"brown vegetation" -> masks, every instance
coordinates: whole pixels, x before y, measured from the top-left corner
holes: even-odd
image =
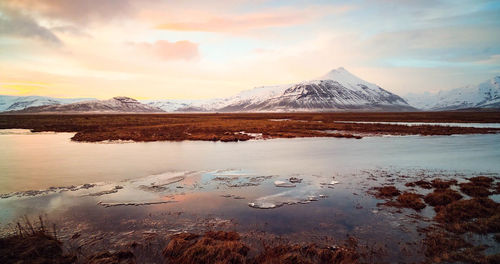
[[[474,198],[469,200],[461,200],[453,202],[443,207],[436,215],[435,219],[444,225],[447,230],[458,233],[471,232],[481,233],[500,232],[500,204],[499,204],[488,198]]]
[[[145,141],[178,140],[231,141],[243,141],[255,138],[252,133],[261,133],[263,138],[325,137],[361,138],[358,134],[422,135],[441,135],[483,133],[497,133],[500,129],[433,126],[422,125],[416,126],[357,123],[340,123],[334,122],[347,120],[362,121],[405,121],[428,122],[498,122],[498,113],[484,112],[459,112],[419,112],[417,113],[269,113],[209,114],[133,114],[55,115],[0,115],[0,129],[17,128],[30,129],[34,131],[77,132],[72,140],[93,142],[108,140],[122,140]]]
[[[37,264],[46,263],[57,263],[59,264],[72,263],[76,260],[76,256],[64,255],[61,242],[55,237],[55,226],[54,229],[54,235],[50,234],[45,225],[42,217],[39,217],[39,221],[38,225],[34,225],[26,216],[23,223],[17,222],[17,234],[0,238],[0,263],[33,263]]]
[[[0,263],[57,263],[61,264],[74,262],[74,257],[70,256],[64,256],[61,243],[53,237],[43,232],[37,232],[27,235],[16,235],[0,239]]]
[[[281,263],[285,264],[300,263],[357,263],[358,255],[354,249],[340,248],[323,248],[312,244],[303,246],[299,245],[280,245],[272,247],[266,247],[255,257],[249,257],[250,248],[241,241],[238,233],[221,231],[215,232],[211,231],[204,234],[203,236],[189,233],[185,233],[173,235],[163,253],[167,263],[231,263],[235,264],[244,263]]]
[[[469,239],[471,233],[482,234],[495,234],[493,238],[498,242],[500,238],[500,204],[487,197],[491,194],[490,188],[498,188],[499,183],[492,177],[480,176],[469,178],[469,182],[463,183],[459,185],[462,192],[475,198],[463,201],[463,195],[450,187],[457,184],[457,180],[445,180],[437,178],[430,181],[422,180],[406,183],[407,188],[418,186],[425,189],[435,189],[424,197],[424,201],[435,209],[436,213],[434,220],[437,224],[419,230],[426,236],[422,242],[426,259],[423,263],[500,263],[500,254],[487,255],[485,250],[490,246],[480,244],[476,241]],[[410,193],[406,191],[399,195],[396,201],[390,200],[380,205],[413,208],[417,210],[426,206],[421,201],[421,195],[414,193]],[[379,193],[372,193],[375,197],[380,198]],[[386,196],[387,199],[392,199],[392,196]]]
[[[357,263],[359,256],[354,250],[350,250],[343,248],[322,248],[312,244],[304,246],[296,245],[284,245],[266,248],[255,260],[254,263],[269,264],[273,264],[277,263],[284,264],[293,264],[297,263],[306,264],[317,264],[352,263]]]
[[[432,206],[443,206],[455,201],[462,199],[462,195],[456,191],[448,188],[449,189],[438,189],[433,192],[428,194],[424,197],[424,201],[428,204]]]
[[[105,251],[92,255],[87,262],[87,264],[132,264],[136,263],[134,254],[132,252],[128,251],[120,251],[113,253],[107,252],[109,251]]]
[[[411,208],[415,210],[420,210],[426,207],[425,203],[422,202],[422,196],[418,194],[409,192],[404,192],[398,196],[397,201],[398,202],[400,207]]]
[[[469,179],[469,181],[473,182],[474,184],[479,185],[486,187],[490,187],[494,180],[492,178],[485,176],[477,176]]]
[[[425,180],[417,180],[419,181],[410,182],[405,184],[405,186],[410,187],[418,186],[419,187],[425,189],[432,189],[433,185],[432,183]]]
[[[438,189],[444,189],[448,188],[453,185],[457,184],[457,181],[453,179],[454,180],[444,180],[437,178],[438,179],[433,179],[431,182],[432,187]]]
[[[460,190],[464,193],[472,197],[486,197],[493,193],[489,190],[493,182],[493,179],[485,176],[478,176],[469,179],[469,182],[460,184]]]
[[[491,193],[488,188],[485,187],[480,185],[476,185],[475,183],[471,182],[467,183],[461,183],[460,185],[460,189],[463,193],[468,195],[472,197],[486,197],[490,195]]]
[[[247,263],[247,255],[250,248],[248,247],[240,241],[240,236],[234,232],[221,232],[208,232],[203,236],[188,233],[184,233],[172,236],[170,241],[164,250],[163,254],[167,261],[167,263],[183,263],[187,264],[204,263],[232,263],[236,264],[241,263]]]
[[[35,226],[26,216],[23,223],[19,222],[16,224],[17,230],[16,234],[3,237],[0,238],[0,263],[23,263],[46,264],[50,263],[61,264],[79,263],[98,264],[132,264],[136,263],[134,254],[127,250],[112,253],[107,251],[98,252],[83,257],[78,250],[74,251],[70,251],[70,253],[64,252],[62,242],[57,239],[54,224],[53,231],[49,231],[46,227],[43,219],[39,216],[39,222]],[[77,233],[72,238],[77,238],[81,235]]]
[[[457,235],[451,234],[441,231],[433,231],[427,234],[424,240],[425,250],[425,254],[428,259],[427,263],[486,263],[484,264],[493,263],[499,263],[500,259],[500,254],[490,255],[485,255],[483,251],[487,248],[483,246],[474,246],[466,241],[461,237]]]
[[[396,196],[397,196],[401,193],[400,192],[396,187],[392,186],[382,186],[384,187],[379,187],[373,188],[377,191],[374,195],[378,198],[390,198]]]

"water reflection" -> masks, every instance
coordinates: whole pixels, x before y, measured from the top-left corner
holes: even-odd
[[[286,139],[232,143],[194,142],[167,142],[108,144],[74,143],[70,141],[71,134],[40,134],[32,135],[3,133],[0,137],[0,144],[3,149],[0,153],[0,193],[11,193],[0,200],[0,221],[3,226],[24,215],[35,216],[45,214],[60,227],[62,239],[69,241],[74,233],[89,234],[105,234],[101,246],[118,247],[125,242],[153,235],[162,236],[182,231],[198,232],[209,228],[228,229],[250,234],[261,232],[281,236],[294,241],[323,241],[328,238],[344,239],[348,236],[355,236],[367,244],[384,246],[390,260],[397,261],[409,258],[400,254],[402,246],[416,249],[417,245],[410,244],[419,236],[416,228],[426,226],[426,222],[414,222],[409,218],[402,218],[401,214],[411,215],[414,211],[404,210],[400,213],[376,208],[380,201],[365,193],[372,187],[387,183],[396,185],[403,184],[398,177],[420,177],[427,174],[437,174],[441,177],[462,178],[481,172],[500,173],[500,135],[477,135],[414,137],[376,137],[357,140],[328,138]],[[274,204],[276,208],[263,210],[248,205],[252,203]],[[295,187],[277,187],[275,181],[289,182],[292,177]],[[432,217],[434,212],[430,208],[424,209],[423,216]],[[409,259],[418,259],[418,253],[415,249]],[[83,235],[79,240],[92,239],[89,235]],[[37,192],[21,192],[29,189],[42,190]],[[384,243],[387,241],[401,241],[402,243]]]
[[[430,168],[435,169],[500,171],[500,135],[466,135],[421,137],[417,136],[401,137],[369,137],[359,140],[328,138],[306,138],[266,140],[232,143],[194,142],[162,142],[111,144],[81,143],[70,141],[72,133],[52,134],[29,135],[0,135],[0,172],[0,193],[34,189],[44,189],[53,186],[77,185],[94,182],[111,182],[142,177],[169,171],[193,171],[231,169],[241,169],[270,175],[313,174],[333,175],[353,172],[357,170],[392,166],[405,168],[410,167]]]

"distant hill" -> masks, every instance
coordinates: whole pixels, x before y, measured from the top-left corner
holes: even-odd
[[[14,96],[0,95],[0,112],[7,111],[13,111],[22,110],[29,107],[41,106],[50,105],[60,105],[78,102],[92,100],[96,100],[93,98],[57,98],[41,96]]]
[[[500,76],[495,77],[490,79],[477,85],[470,85],[463,87],[445,91],[441,91],[437,93],[411,94],[406,97],[407,101],[412,105],[418,108],[426,110],[449,110],[472,109],[477,109],[500,108]]]
[[[263,111],[270,112],[305,111],[411,111],[416,109],[407,104],[405,100],[397,95],[385,90],[374,84],[365,81],[353,75],[343,68],[338,68],[317,79],[288,85],[258,87],[251,90],[244,91],[232,97],[202,101],[190,101],[152,100],[145,102],[150,105],[160,107],[166,111],[197,112],[209,111],[214,112],[259,112]]]
[[[144,104],[134,99],[126,97],[115,97],[108,100],[92,100],[66,104],[47,105],[31,107],[21,110],[15,112],[19,113],[55,113],[53,112],[62,113],[125,113],[148,112],[164,112],[162,109]]]
[[[333,70],[325,75],[315,79],[287,85],[265,86],[243,91],[232,97],[204,100],[137,100],[126,97],[117,97],[107,100],[98,100],[90,98],[82,98],[66,99],[36,96],[0,96],[0,111],[23,113],[56,112],[298,112],[365,111],[407,111],[428,110],[434,111],[449,110],[476,110],[495,108],[500,108],[500,75],[477,85],[471,85],[437,93],[411,94],[403,98],[382,88],[375,84],[362,80],[341,67]]]

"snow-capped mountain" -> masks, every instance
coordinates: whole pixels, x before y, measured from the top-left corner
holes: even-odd
[[[73,103],[61,105],[47,105],[43,106],[31,107],[25,109],[17,112],[28,113],[37,113],[44,112],[42,113],[53,112],[64,112],[68,113],[75,112],[97,112],[102,113],[111,112],[109,113],[118,112],[126,113],[131,112],[165,112],[159,108],[141,103],[134,99],[126,97],[115,97],[107,100],[92,100]]]
[[[341,67],[333,70],[317,79],[289,85],[265,87],[261,87],[247,92],[243,92],[231,100],[228,101],[226,105],[219,109],[221,111],[338,111],[349,110],[372,111],[392,111],[415,110],[404,99],[373,84],[360,79]]]
[[[162,99],[158,100],[140,100],[140,102],[149,106],[159,108],[166,112],[171,112],[182,111],[184,112],[205,111],[207,110],[201,106],[211,103],[207,100],[189,100],[167,99]]]
[[[57,105],[73,103],[83,101],[94,100],[94,98],[56,98],[40,96],[14,96],[0,95],[0,112],[7,111],[12,111],[21,110],[29,107],[49,105]]]
[[[470,85],[463,87],[445,91],[441,91],[437,93],[410,94],[405,97],[410,104],[411,105],[424,110],[454,110],[472,108],[500,108],[500,75],[493,78],[478,85]]]
[[[313,80],[293,84],[272,86],[263,86],[241,92],[235,96],[224,98],[205,100],[146,100],[138,101],[130,98],[120,97],[102,101],[96,100],[66,104],[58,103],[51,106],[47,105],[27,108],[22,112],[158,112],[162,111],[169,112],[274,112],[297,111],[409,111],[417,110],[411,106],[402,98],[373,84],[360,79],[341,67]]]
[[[244,111],[253,112],[264,111],[268,112],[299,111],[343,111],[348,110],[371,111],[394,111],[415,110],[404,99],[373,84],[360,79],[341,67],[330,72],[314,80],[293,84],[273,86],[264,86],[244,91],[232,97],[202,101],[188,102],[183,101],[177,109],[175,101],[164,100],[160,102],[152,100],[146,103],[157,106],[166,111],[179,111],[183,112],[198,111],[240,112]]]

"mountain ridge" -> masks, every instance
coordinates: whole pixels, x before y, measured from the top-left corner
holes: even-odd
[[[0,95],[0,112],[21,110],[25,109],[29,107],[38,106],[51,105],[66,104],[84,101],[93,100],[97,100],[94,98],[58,98],[43,96],[18,96],[4,95]]]
[[[118,96],[107,100],[90,100],[60,105],[61,104],[53,105],[47,105],[30,107],[25,109],[11,112],[12,113],[52,113],[56,112],[71,113],[75,112],[92,113],[141,113],[145,112],[149,113],[160,112],[164,112],[162,109],[144,104],[135,99],[122,96]]]
[[[314,79],[291,84],[267,86],[261,86],[239,92],[234,96],[204,100],[175,100],[171,99],[157,100],[137,100],[126,97],[116,97],[106,100],[98,100],[91,98],[55,98],[40,96],[17,97],[13,96],[0,96],[0,111],[8,111],[17,113],[60,112],[302,112],[367,111],[409,111],[428,110],[432,111],[491,108],[500,108],[500,75],[476,85],[470,85],[434,94],[429,93],[408,95],[404,98],[388,91],[375,84],[366,81],[349,72],[344,67],[331,70],[324,75]]]
[[[409,94],[405,97],[409,102],[412,105],[424,110],[454,110],[478,108],[500,108],[500,74],[476,85],[469,85],[449,90],[440,91],[435,93]]]
[[[364,111],[411,111],[416,109],[407,104],[404,99],[372,83],[363,80],[349,72],[345,68],[341,67],[329,72],[325,75],[315,79],[292,84],[267,86],[261,86],[248,90],[243,91],[232,97],[193,102],[186,107],[180,107],[174,111],[183,112],[274,112],[319,111],[345,111],[349,110]],[[148,102],[153,105],[159,105],[160,100],[155,102]],[[162,101],[167,105],[171,102],[167,100]]]

